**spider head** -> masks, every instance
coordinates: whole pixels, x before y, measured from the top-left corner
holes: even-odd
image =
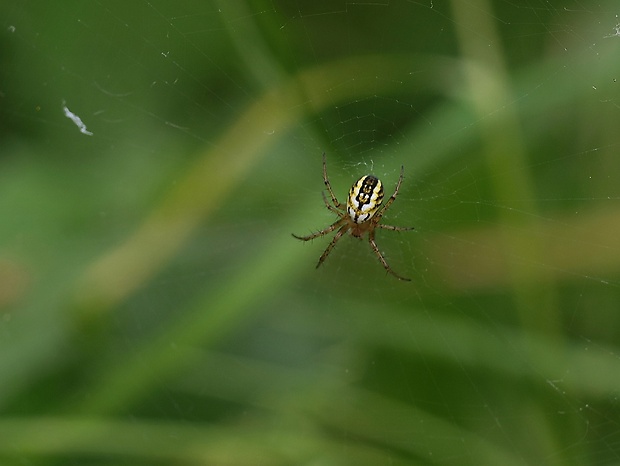
[[[347,211],[353,222],[357,224],[360,224],[370,220],[380,207],[384,196],[383,186],[380,180],[372,175],[366,175],[359,179],[350,189],[347,201]]]

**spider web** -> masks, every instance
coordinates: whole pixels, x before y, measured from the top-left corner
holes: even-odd
[[[620,301],[619,188],[616,156],[620,147],[619,13],[614,2],[543,1],[201,2],[123,2],[91,0],[58,4],[3,5],[2,72],[2,217],[7,218],[0,258],[2,335],[0,409],[9,415],[0,424],[0,456],[11,462],[91,459],[101,464],[178,461],[201,464],[618,464],[620,460],[618,306]],[[332,236],[301,243],[290,237],[320,230],[336,220],[321,200],[323,152],[334,193],[342,203],[352,183],[370,172],[383,181],[387,200],[404,165],[405,181],[382,221],[414,231],[377,230],[377,243],[393,269],[413,282],[401,282],[387,274],[366,242],[343,236],[320,269],[313,268]],[[63,429],[64,438],[39,440],[41,429]]]

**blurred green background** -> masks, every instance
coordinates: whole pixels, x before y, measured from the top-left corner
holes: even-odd
[[[620,164],[620,22],[617,2],[531,1],[218,1],[135,1],[0,2],[0,465],[605,465],[620,464]],[[290,236],[319,230],[335,220],[321,200],[323,151],[334,190],[342,202],[352,182],[370,171],[382,179],[390,196],[403,164],[406,178],[384,222],[417,228],[411,232],[377,231],[377,243],[396,272],[413,279],[408,284],[386,274],[366,242],[344,237],[318,271],[313,267],[330,238],[301,243]]]

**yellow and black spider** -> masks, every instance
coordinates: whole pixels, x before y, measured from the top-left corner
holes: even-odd
[[[329,203],[323,190],[322,195],[326,208],[337,214],[339,219],[326,228],[307,236],[292,235],[299,240],[306,241],[323,236],[337,229],[337,233],[320,257],[316,267],[318,268],[325,260],[339,239],[348,231],[353,236],[361,239],[364,233],[368,232],[368,239],[372,249],[387,272],[401,280],[410,281],[410,279],[399,275],[393,271],[380,251],[375,241],[375,229],[380,228],[388,230],[399,231],[413,230],[413,227],[398,227],[379,223],[383,215],[396,198],[403,178],[404,170],[403,165],[394,193],[382,207],[381,206],[384,197],[383,184],[378,178],[372,175],[366,175],[360,178],[350,189],[346,205],[339,202],[333,192],[327,174],[325,153],[323,153],[323,176],[325,185],[331,197],[333,205]]]

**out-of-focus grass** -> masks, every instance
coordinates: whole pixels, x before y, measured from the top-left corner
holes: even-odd
[[[279,37],[257,13],[246,16],[230,9],[221,21],[214,10],[186,14],[224,24],[203,43],[183,33],[192,28],[173,21],[187,5],[112,8],[90,3],[81,10],[60,10],[82,24],[69,32],[28,16],[43,13],[38,6],[9,8],[6,18],[17,26],[2,39],[12,51],[2,119],[7,122],[0,171],[1,258],[0,399],[0,456],[7,464],[94,461],[100,464],[427,464],[592,464],[614,455],[614,447],[588,428],[597,425],[605,437],[620,432],[606,400],[615,395],[620,369],[612,332],[591,337],[589,327],[565,326],[564,306],[579,292],[585,303],[602,289],[596,318],[611,328],[618,320],[605,312],[618,297],[616,287],[589,280],[598,274],[612,282],[618,267],[614,208],[595,202],[600,192],[574,194],[562,171],[546,183],[568,184],[570,203],[586,197],[587,216],[571,219],[565,210],[539,205],[540,171],[563,165],[558,160],[581,161],[583,171],[597,168],[561,143],[561,151],[539,162],[536,155],[552,147],[551,134],[570,138],[617,118],[615,105],[600,105],[596,121],[559,120],[556,107],[570,101],[577,114],[593,103],[591,82],[610,80],[620,72],[613,42],[555,57],[543,55],[517,70],[498,68],[492,59],[512,59],[497,43],[486,57],[468,15],[477,9],[454,10],[445,26],[460,27],[451,57],[397,50],[376,54],[361,46],[341,56],[313,41],[313,56],[303,47],[283,58],[274,51],[295,46],[304,29],[289,17],[291,35]],[[398,239],[409,245],[400,264],[421,260],[412,284],[384,280],[383,271],[331,258],[330,267],[311,269],[322,246],[296,243],[289,233],[323,224],[329,218],[321,208],[320,150],[314,148],[341,141],[321,134],[340,124],[327,115],[336,108],[341,122],[359,117],[353,104],[375,98],[409,102],[428,93],[433,96],[423,118],[406,122],[412,111],[389,116],[400,137],[382,163],[407,166],[397,221],[419,230]],[[453,223],[435,206],[443,196],[428,189],[424,198],[416,200],[413,187],[453,166],[466,167],[485,194],[476,199],[478,215]],[[94,132],[92,139],[83,135],[60,113],[61,101],[44,92],[48,82]],[[103,50],[106,75],[90,75],[88,45]],[[618,144],[615,132],[604,132],[584,146],[601,152]],[[330,154],[330,174],[343,183],[341,158]],[[245,37],[233,18],[251,22],[253,34]],[[119,28],[138,42],[131,48],[127,37],[104,33]],[[305,23],[311,35],[325,25]],[[198,108],[189,116],[180,108],[192,104]],[[197,85],[203,65],[207,84]],[[262,35],[270,39],[247,51]]]

